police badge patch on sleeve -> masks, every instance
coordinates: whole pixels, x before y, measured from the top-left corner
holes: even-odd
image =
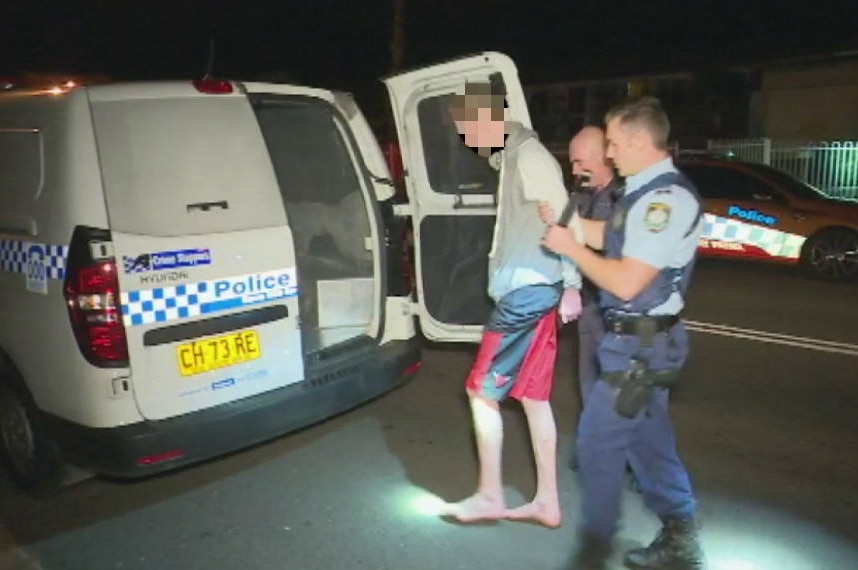
[[[653,202],[648,205],[644,221],[646,229],[652,232],[661,232],[667,227],[670,217],[671,207],[664,203],[660,202]]]

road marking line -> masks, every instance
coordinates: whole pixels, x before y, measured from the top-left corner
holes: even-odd
[[[831,353],[858,356],[858,345],[853,344],[771,332],[730,326],[726,325],[689,320],[684,320],[687,329],[693,331],[775,344]]]
[[[714,323],[710,323],[690,320],[682,320],[687,324],[700,327],[713,328],[730,331],[757,335],[788,340],[803,341],[816,344],[851,349],[858,349],[858,345],[849,343],[819,339],[812,338],[773,332],[764,331]]]

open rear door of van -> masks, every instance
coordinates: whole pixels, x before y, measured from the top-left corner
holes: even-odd
[[[407,209],[413,219],[419,319],[425,337],[437,341],[478,342],[485,322],[492,307],[487,291],[488,254],[492,243],[499,173],[489,162],[464,145],[450,118],[449,105],[454,94],[463,92],[465,82],[490,82],[502,84],[506,88],[509,118],[530,128],[530,118],[514,62],[502,53],[488,52],[396,75],[384,80],[390,96],[406,173],[406,186],[409,202]]]
[[[151,420],[164,419],[234,401],[303,381],[304,371],[294,248],[276,178],[257,122],[246,96],[229,83],[202,84],[189,82],[126,86],[99,86],[89,92],[119,286],[133,392],[142,415]]]

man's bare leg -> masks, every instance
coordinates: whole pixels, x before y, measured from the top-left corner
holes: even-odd
[[[562,519],[559,503],[556,467],[556,444],[557,438],[555,421],[549,401],[539,401],[523,398],[522,403],[527,417],[536,464],[537,476],[537,490],[532,502],[517,508],[507,510],[506,519],[531,519],[549,527],[559,527]]]
[[[501,455],[503,440],[503,425],[498,403],[478,396],[471,396],[470,400],[479,457],[479,480],[477,492],[472,496],[457,503],[446,505],[445,514],[452,516],[461,522],[474,522],[482,520],[493,520],[503,518],[506,510],[501,479]]]

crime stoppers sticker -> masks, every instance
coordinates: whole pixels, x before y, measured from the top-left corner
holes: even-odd
[[[154,271],[210,265],[212,260],[210,249],[183,249],[185,250],[167,251],[140,254],[136,256],[123,256],[123,266],[125,273],[142,273]]]

